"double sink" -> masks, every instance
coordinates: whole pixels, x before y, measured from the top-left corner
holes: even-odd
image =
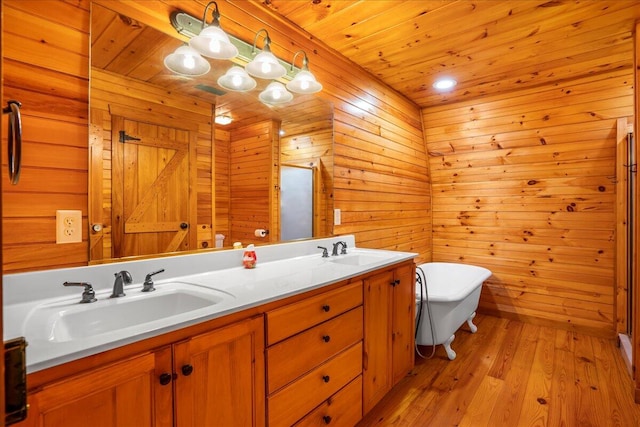
[[[5,339],[20,335],[29,341],[28,368],[30,372],[175,330],[329,284],[415,256],[408,253],[349,247],[348,254],[325,257],[314,248],[319,243],[312,241],[307,244],[314,247],[312,254],[282,258],[273,257],[268,251],[275,251],[276,247],[263,248],[262,259],[256,268],[248,270],[237,266],[206,270],[197,263],[210,264],[224,257],[241,256],[230,252],[204,258],[162,259],[163,264],[156,263],[146,267],[143,271],[158,267],[167,268],[167,272],[177,273],[175,277],[157,281],[154,292],[143,292],[140,282],[125,286],[125,297],[110,298],[111,290],[101,286],[96,292],[97,301],[81,304],[81,293],[60,292],[58,296],[5,305]],[[100,279],[93,275],[81,276],[70,274],[62,277],[95,279],[99,284],[104,282],[105,275]],[[54,284],[47,285],[63,291],[59,275]],[[140,267],[133,272],[135,277],[141,277]],[[98,266],[108,274],[109,267]],[[302,244],[293,244],[294,249]],[[8,334],[6,326],[11,326]]]
[[[77,299],[52,302],[43,304],[36,308],[26,320],[26,336],[36,337],[52,342],[65,342],[81,339],[85,339],[136,325],[145,324],[186,314],[200,309],[207,308],[237,298],[234,294],[228,291],[185,281],[170,281],[158,284],[154,292],[142,292],[138,289],[127,290],[127,296],[120,298],[109,298],[106,294],[93,303],[79,304]],[[328,259],[325,264],[330,268],[330,263],[359,266],[375,263],[383,259],[384,255],[369,253],[353,253]]]

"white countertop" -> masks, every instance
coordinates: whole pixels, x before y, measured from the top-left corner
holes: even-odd
[[[332,238],[311,240],[256,247],[258,262],[255,269],[246,269],[241,266],[242,250],[215,251],[202,254],[183,255],[85,267],[8,275],[4,275],[4,340],[24,336],[27,341],[27,371],[30,373],[165,333],[334,283],[416,257],[416,253],[356,248],[353,236],[341,236]],[[143,323],[137,322],[115,329],[92,334],[92,323],[74,326],[87,328],[87,336],[81,339],[62,338],[54,333],[56,318],[45,313],[62,313],[66,310],[90,310],[114,304],[131,302],[134,298],[157,297],[167,290],[170,283],[182,282],[232,295],[213,305]],[[110,299],[114,273],[121,270],[131,271],[134,283],[125,287],[126,297]],[[61,286],[63,281],[83,281],[92,283],[96,291],[97,303],[79,304],[82,288]],[[338,241],[347,241],[348,254],[323,258],[319,246],[327,247],[331,254],[332,244]],[[150,294],[142,293],[142,282],[146,274],[164,267],[165,272],[153,277],[157,291]],[[342,263],[360,256],[368,258],[365,265]],[[51,320],[43,322],[47,315]]]

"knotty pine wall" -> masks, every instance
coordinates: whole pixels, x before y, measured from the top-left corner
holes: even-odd
[[[55,245],[55,211],[59,209],[81,209],[85,220],[83,229],[87,231],[88,145],[89,54],[90,0],[45,1],[31,0],[2,0],[2,11],[5,16],[3,29],[4,53],[2,68],[5,100],[18,98],[23,104],[24,130],[24,164],[20,185],[3,187],[3,267],[4,273],[85,265],[88,261],[88,237],[85,231],[82,243]],[[333,103],[335,131],[334,162],[334,202],[342,211],[342,224],[333,228],[336,234],[354,233],[359,246],[419,252],[422,260],[430,259],[431,231],[429,178],[419,109],[412,103],[292,25],[270,14],[258,1],[221,2],[225,17],[225,30],[249,41],[258,29],[268,26],[275,54],[289,57],[300,48],[308,52],[315,76],[325,85],[321,95]],[[152,11],[151,23],[166,22],[158,16],[168,16],[173,6],[157,1],[135,2],[142,15]],[[200,15],[205,4],[185,1],[184,7]]]
[[[565,83],[517,92],[504,96],[423,109],[423,116],[432,182],[433,208],[433,260],[470,263],[485,266],[493,272],[481,295],[480,309],[485,312],[610,336],[614,334],[615,314],[614,300],[616,149],[616,119],[633,117],[633,70],[623,70],[613,73],[593,76]]]
[[[230,239],[231,243],[237,241],[247,244],[252,243],[258,244],[275,240],[279,234],[276,220],[279,215],[279,204],[275,187],[279,171],[278,151],[279,153],[278,137],[279,123],[270,120],[254,123],[233,129],[230,133]],[[256,228],[269,230],[270,234],[265,239],[255,237],[254,232]]]

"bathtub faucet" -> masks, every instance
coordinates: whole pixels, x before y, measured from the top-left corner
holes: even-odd
[[[338,247],[342,246],[342,248],[340,254],[347,254],[347,243],[343,241],[339,241],[335,243],[334,242],[333,247],[332,256],[337,256],[338,254]]]

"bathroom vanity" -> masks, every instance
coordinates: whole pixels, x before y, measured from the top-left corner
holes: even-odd
[[[206,260],[209,267],[187,266],[191,274],[183,274],[170,258],[160,259],[167,270],[175,269],[178,276],[155,282],[159,293],[178,283],[210,287],[234,296],[227,301],[191,311],[190,316],[152,321],[156,329],[133,327],[128,338],[111,331],[79,339],[56,332],[56,325],[48,324],[49,339],[34,338],[34,354],[29,361],[29,417],[20,426],[85,426],[98,419],[112,426],[227,426],[354,425],[412,368],[414,360],[414,297],[415,269],[413,253],[356,249],[352,236],[258,247],[258,267],[252,271],[236,267],[210,269],[212,259]],[[61,304],[69,299],[68,289],[60,286],[65,295],[28,303],[14,295],[9,297],[9,320],[19,321],[18,308],[24,311],[23,326],[35,320],[34,314],[49,304]],[[316,246],[329,246],[340,240],[347,242],[348,254],[324,258]],[[241,251],[218,252],[215,264],[225,266],[240,263]],[[135,271],[150,271],[160,265],[135,266],[118,264],[117,269],[126,267],[133,272],[134,282],[124,298],[136,298]],[[25,277],[9,278],[10,289]],[[114,270],[104,265],[92,272],[99,276],[102,269]],[[97,289],[98,302],[108,289]],[[86,349],[71,341],[84,341]],[[174,294],[171,299],[182,298],[182,294]]]

